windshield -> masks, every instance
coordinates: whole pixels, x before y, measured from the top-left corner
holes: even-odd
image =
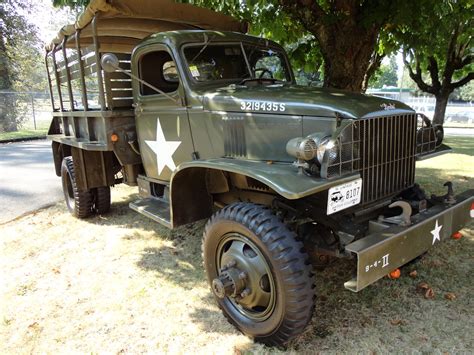
[[[286,82],[291,80],[287,63],[283,52],[275,48],[266,47],[247,44],[243,44],[239,43],[219,44],[208,43],[203,50],[203,45],[194,45],[185,47],[184,53],[192,78],[198,82],[229,81],[237,83],[247,79],[253,80],[264,79],[272,79]]]

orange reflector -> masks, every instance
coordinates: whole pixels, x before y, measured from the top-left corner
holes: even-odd
[[[110,138],[112,142],[117,142],[119,139],[118,135],[116,134],[112,134]]]
[[[401,274],[400,268],[399,270],[398,268],[394,270],[388,274],[388,277],[391,279],[396,279],[400,278]]]
[[[456,240],[460,239],[464,236],[459,232],[455,232],[451,237]]]

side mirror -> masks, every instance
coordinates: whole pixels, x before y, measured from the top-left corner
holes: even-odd
[[[107,53],[102,56],[101,62],[101,66],[104,71],[110,73],[114,72],[118,69],[120,69],[119,62],[119,61],[116,55],[112,53]]]

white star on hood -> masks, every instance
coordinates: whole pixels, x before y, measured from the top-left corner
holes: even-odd
[[[159,118],[157,118],[156,141],[146,140],[144,141],[156,155],[157,161],[158,174],[161,174],[165,166],[168,166],[173,172],[176,168],[176,166],[172,156],[177,149],[181,143],[181,141],[166,141],[160,122]]]
[[[433,246],[436,240],[440,241],[440,230],[442,229],[442,225],[438,225],[438,220],[436,220],[435,226],[434,230],[433,230],[430,232],[433,236],[433,238],[432,244]]]

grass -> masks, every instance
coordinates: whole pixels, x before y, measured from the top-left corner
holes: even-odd
[[[50,121],[47,117],[37,118],[36,125],[36,130],[32,121],[33,120],[29,120],[23,123],[19,130],[14,132],[0,132],[0,142],[2,141],[14,139],[20,139],[44,136],[47,134],[50,125]]]
[[[63,203],[0,226],[0,267],[3,273],[0,294],[0,309],[3,320],[0,325],[0,353],[160,353],[279,353],[284,351],[256,344],[240,333],[226,321],[215,304],[204,276],[200,254],[200,243],[204,222],[170,231],[129,209],[128,202],[136,198],[135,189],[118,187],[113,190],[113,208],[110,214],[83,220],[74,219],[67,212]],[[431,250],[423,258],[402,268],[402,277],[397,280],[382,279],[357,294],[345,290],[342,285],[350,278],[354,265],[349,261],[338,261],[322,271],[317,271],[317,304],[315,314],[306,332],[288,348],[288,352],[321,353],[469,353],[474,347],[474,314],[472,306],[472,256],[474,252],[474,223],[462,231],[465,237],[460,240],[447,240]],[[448,178],[453,180],[456,189],[473,188],[474,147],[471,139],[447,139],[455,149],[455,154],[442,156],[420,163],[417,175],[430,193],[444,193],[443,182]],[[434,298],[427,300],[417,287],[421,282],[427,282],[434,292]],[[444,297],[453,292],[457,297],[451,301]],[[418,271],[415,279],[407,276],[413,270]]]
[[[42,129],[35,130],[31,129],[21,129],[17,131],[13,132],[0,132],[0,142],[3,141],[7,141],[13,139],[19,139],[37,137],[46,135],[48,130],[46,127]]]
[[[453,149],[453,153],[451,153],[423,161],[417,162],[416,179],[417,182],[430,193],[441,194],[446,193],[446,188],[442,186],[445,181],[452,181],[455,191],[463,191],[469,189],[474,189],[474,138],[472,137],[447,137],[445,143]]]

